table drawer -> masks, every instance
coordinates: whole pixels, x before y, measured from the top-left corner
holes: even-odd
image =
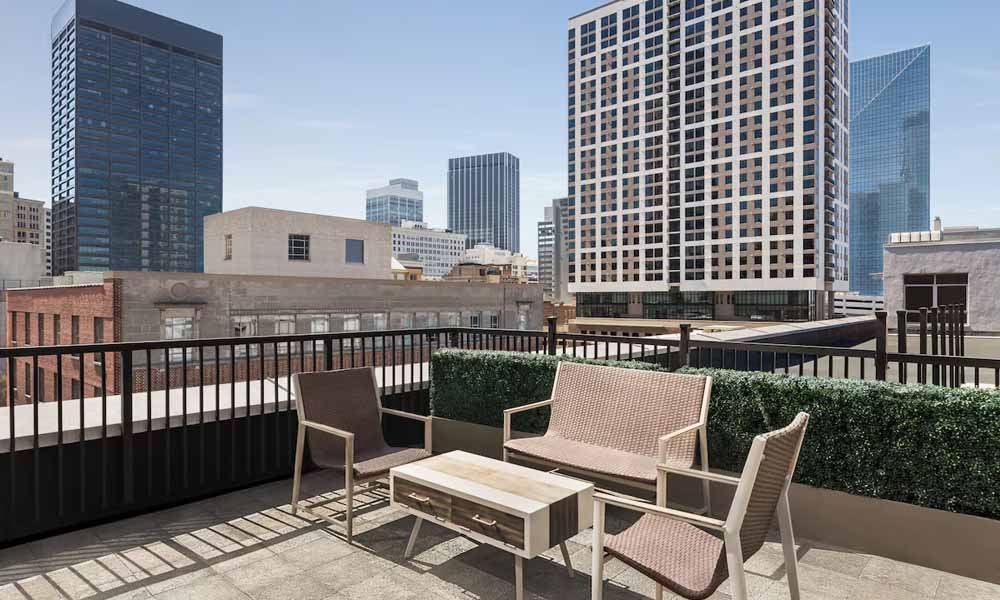
[[[513,515],[460,498],[454,496],[452,500],[451,521],[457,525],[478,533],[498,540],[519,549],[524,549],[524,520],[520,517]]]
[[[399,477],[394,477],[393,484],[393,499],[397,502],[406,506],[442,520],[451,520],[452,510],[452,499],[450,495]]]

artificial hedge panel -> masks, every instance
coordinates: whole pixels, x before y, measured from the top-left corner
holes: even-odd
[[[712,467],[739,472],[755,435],[788,424],[800,410],[811,413],[810,425],[799,461],[796,481],[815,487],[999,519],[1000,513],[1000,392],[836,379],[820,379],[728,370],[683,370],[689,373],[711,374],[714,381],[709,417],[709,453]],[[558,358],[528,354],[445,350],[437,352],[432,361],[432,409],[433,415],[498,427],[502,425],[502,409],[548,399]],[[515,430],[545,432],[548,410],[526,412],[514,420]],[[612,363],[589,360],[585,362],[649,369],[658,368],[646,363]]]

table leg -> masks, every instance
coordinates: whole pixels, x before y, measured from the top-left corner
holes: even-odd
[[[417,517],[410,534],[408,542],[404,554],[404,558],[408,559],[412,556],[415,544],[423,519],[419,517]]]
[[[516,600],[524,600],[523,561],[521,556],[516,555],[514,556],[515,562],[515,590]]]
[[[559,545],[569,577],[571,578],[574,577],[574,572],[571,561],[567,546],[566,546],[565,542],[561,542]]]

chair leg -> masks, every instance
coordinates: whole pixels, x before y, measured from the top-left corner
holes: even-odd
[[[703,472],[709,472],[708,444],[707,441],[707,427],[702,427],[699,431],[699,437],[701,461],[701,467]],[[710,482],[707,480],[703,480],[702,483],[705,506],[705,515],[710,517],[712,507],[711,503],[710,488]]]
[[[594,505],[593,527],[592,550],[592,600],[602,600],[603,594],[604,547],[605,506],[603,502],[597,501]]]
[[[786,489],[779,500],[778,509],[778,518],[790,595],[791,600],[799,600],[800,592],[797,568],[797,558],[788,498]]]
[[[297,434],[296,449],[293,480],[293,487],[291,503],[291,511],[293,516],[297,514],[300,494],[301,474],[303,460],[305,436],[305,426],[299,425]]]
[[[563,557],[566,569],[570,578],[574,578],[574,572],[569,553],[565,542],[560,542],[559,546]]]
[[[724,535],[730,586],[730,594],[733,600],[749,600],[746,577],[744,567],[739,532],[726,532]]]

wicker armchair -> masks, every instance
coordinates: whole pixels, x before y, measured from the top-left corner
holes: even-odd
[[[504,411],[504,461],[514,458],[634,487],[656,491],[657,505],[665,506],[665,475],[656,468],[659,463],[686,468],[694,467],[696,446],[700,444],[701,468],[708,471],[706,423],[712,384],[711,377],[591,365],[562,361],[558,366],[551,399]],[[546,406],[552,407],[547,433],[540,437],[511,439],[511,418],[513,414]],[[703,487],[706,508],[710,505],[708,485],[706,481]]]
[[[731,583],[730,593],[734,600],[748,600],[744,562],[761,548],[776,514],[778,520],[791,599],[800,598],[794,540],[787,494],[809,419],[808,413],[800,413],[788,427],[755,438],[740,478],[664,466],[663,471],[736,486],[735,496],[726,520],[673,510],[607,494],[595,494],[592,583],[592,600],[602,599],[604,554],[615,557],[655,581],[657,585],[657,600],[661,599],[663,588],[690,600],[708,599],[728,577]],[[604,530],[605,505],[611,505],[644,513],[640,519],[620,534],[606,536]],[[707,529],[721,532],[721,538],[706,531]]]
[[[296,450],[291,508],[293,515],[300,509],[336,524],[335,520],[312,510],[299,502],[301,477],[306,440],[313,463],[320,468],[339,469],[345,471],[346,536],[349,543],[352,539],[353,496],[356,485],[371,483],[387,476],[390,469],[432,456],[431,418],[382,407],[373,367],[323,372],[303,373],[292,376],[299,422]],[[381,420],[384,413],[424,422],[425,445],[424,449],[391,447],[386,443],[382,433]]]

